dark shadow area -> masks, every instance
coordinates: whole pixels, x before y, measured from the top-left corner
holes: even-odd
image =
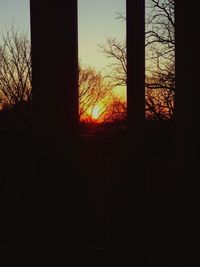
[[[112,253],[128,259],[128,252],[130,248],[130,216],[131,194],[130,190],[131,178],[129,173],[127,172],[129,155],[127,155],[128,148],[127,137],[127,127],[122,132],[120,125],[117,131],[117,125],[111,126],[104,126],[103,131],[101,126],[99,132],[96,130],[96,135],[82,135],[80,140],[79,164],[81,172],[81,187],[82,191],[81,210],[82,214],[81,233],[81,243],[85,251],[97,251],[97,255],[101,250],[105,253]],[[174,144],[174,127],[172,121],[145,121],[145,128],[145,198],[146,204],[145,218],[146,224],[145,244],[148,248],[148,260],[152,260],[152,264],[160,263],[167,264],[168,259],[173,265],[176,260],[176,249],[177,243],[176,231],[173,224],[175,209],[173,205],[175,201],[174,181],[170,174],[174,172],[173,160]],[[132,179],[136,179],[133,175]]]

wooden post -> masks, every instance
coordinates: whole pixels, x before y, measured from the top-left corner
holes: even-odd
[[[144,121],[145,117],[144,112],[145,111],[144,102],[144,59],[144,0],[135,0],[137,1],[127,0],[127,89],[128,119],[128,154],[127,158],[128,166],[129,188],[130,188],[129,195],[130,202],[129,211],[130,251],[130,257],[133,256],[133,262],[138,266],[144,266],[144,196]]]
[[[78,203],[79,195],[77,173],[76,174],[77,164],[76,157],[77,153],[78,113],[78,71],[77,26],[77,0],[42,1],[31,0],[31,34],[32,56],[33,82],[33,107],[35,154],[35,165],[33,187],[34,221],[36,226],[35,237],[35,244],[41,251],[41,255],[46,255],[42,253],[43,247],[50,249],[48,253],[65,259],[76,251],[78,242],[79,205]]]
[[[200,226],[196,223],[197,221],[199,205],[199,186],[197,186],[199,167],[199,152],[200,144],[199,137],[200,135],[198,122],[200,113],[199,106],[200,93],[199,86],[199,79],[200,75],[199,66],[200,59],[199,54],[199,44],[196,37],[199,35],[199,11],[197,7],[197,1],[193,1],[190,5],[187,1],[175,0],[175,18],[176,28],[175,32],[176,48],[175,52],[176,58],[176,85],[175,108],[176,142],[176,165],[175,172],[177,196],[177,228],[179,240],[179,266],[192,265],[198,261],[198,254],[196,251],[196,232]]]

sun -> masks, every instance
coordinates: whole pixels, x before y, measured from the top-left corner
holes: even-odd
[[[85,113],[84,115],[81,115],[80,120],[83,121],[87,121],[93,123],[101,123],[103,120],[106,109],[106,106],[104,102],[99,102],[99,103],[93,106],[94,107],[89,107]]]
[[[99,105],[95,105],[97,106],[94,106],[93,110],[92,108],[91,116],[94,120],[98,120],[100,116],[102,111],[102,107]]]

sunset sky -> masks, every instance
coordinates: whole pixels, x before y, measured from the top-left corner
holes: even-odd
[[[125,23],[121,21],[116,19],[117,15],[117,12],[125,13],[125,0],[78,0],[79,45],[79,57],[83,65],[90,65],[94,67],[98,70],[103,70],[108,63],[107,59],[97,50],[99,50],[98,45],[104,44],[106,42],[106,38],[114,37],[123,41],[125,37]],[[29,0],[0,0],[0,32],[4,31],[7,26],[8,29],[13,22],[16,28],[20,28],[21,30],[30,31],[30,21]]]
[[[79,50],[79,60],[84,65],[94,67],[98,71],[106,73],[108,69],[106,68],[109,63],[108,59],[100,53],[98,45],[102,45],[106,43],[106,38],[116,38],[120,40],[125,40],[125,23],[117,18],[117,12],[125,14],[126,6],[126,0],[78,0],[78,16]],[[0,0],[0,34],[7,29],[13,24],[16,28],[26,32],[30,32],[30,19],[29,0]]]
[[[101,45],[105,43],[107,38],[116,38],[120,40],[125,40],[125,23],[120,20],[117,20],[117,12],[125,13],[126,5],[125,6],[126,0],[78,0],[78,7],[79,29],[79,57],[82,63],[88,65],[94,66],[98,70],[103,70],[108,63],[108,61],[99,51],[98,45]]]
[[[79,49],[79,56],[80,62],[84,65],[89,65],[93,67],[98,71],[101,71],[103,74],[109,71],[108,66],[110,62],[100,51],[98,45],[102,45],[106,43],[107,38],[115,38],[124,41],[126,37],[126,27],[125,23],[121,20],[117,19],[119,13],[125,14],[126,10],[126,0],[78,0],[78,15]],[[126,89],[123,87],[115,88],[115,92],[121,97],[126,98]]]

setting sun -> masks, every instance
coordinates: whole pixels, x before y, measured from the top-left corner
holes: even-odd
[[[99,104],[95,106],[92,111],[91,116],[94,120],[98,120],[101,115],[102,111],[102,108],[100,104]]]

